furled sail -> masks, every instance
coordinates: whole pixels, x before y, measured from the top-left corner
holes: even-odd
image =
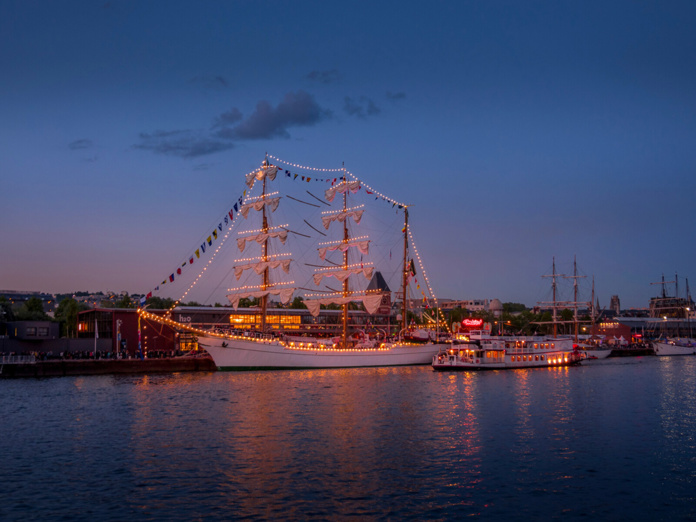
[[[288,234],[287,230],[282,229],[277,231],[262,232],[260,233],[238,238],[237,241],[237,245],[240,251],[243,252],[247,244],[245,243],[255,241],[258,243],[263,243],[266,239],[271,238],[277,238],[284,244],[287,239]]]
[[[340,250],[342,252],[346,252],[351,246],[357,247],[359,251],[363,254],[367,255],[369,252],[369,244],[370,240],[363,240],[361,241],[356,241],[342,242],[336,245],[329,246],[325,247],[320,247],[318,250],[320,259],[324,260],[327,252],[332,251]]]
[[[260,181],[267,177],[271,180],[274,180],[277,174],[278,170],[277,166],[267,166],[255,172],[250,173],[246,175],[246,184],[251,188],[253,185],[255,179]]]
[[[311,314],[315,317],[319,315],[321,305],[328,305],[333,304],[342,305],[351,302],[362,302],[368,314],[375,314],[380,306],[382,298],[381,294],[369,295],[341,297],[340,296],[315,299],[305,299],[304,302]]]
[[[240,212],[246,220],[247,219],[249,210],[253,208],[254,210],[261,211],[264,206],[269,207],[272,213],[277,209],[281,198],[277,197],[275,198],[268,198],[260,199],[254,202],[245,204],[240,207]]]
[[[321,217],[324,228],[328,230],[330,223],[334,221],[344,222],[348,217],[352,217],[357,225],[359,224],[363,214],[364,208],[359,210],[353,210],[343,211],[335,213],[325,215]]]
[[[316,285],[319,285],[324,277],[334,277],[341,282],[345,281],[350,275],[362,273],[368,280],[373,276],[374,267],[360,267],[362,268],[343,269],[319,272],[314,274],[313,278]]]
[[[354,181],[346,182],[344,181],[335,186],[330,188],[325,191],[325,197],[327,201],[332,202],[335,197],[336,193],[343,194],[347,191],[350,191],[351,193],[355,193],[359,190],[360,186],[360,181]]]
[[[276,268],[281,267],[285,273],[289,273],[290,264],[292,260],[290,259],[281,260],[261,261],[256,263],[234,266],[236,280],[239,280],[245,270],[252,269],[259,275],[267,268]]]
[[[270,295],[278,295],[282,304],[286,304],[289,303],[296,288],[287,288],[279,289],[271,288],[266,290],[246,291],[237,292],[226,295],[236,311],[242,298],[259,298]]]

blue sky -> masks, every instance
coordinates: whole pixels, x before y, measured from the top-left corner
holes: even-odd
[[[570,273],[575,254],[581,274],[593,277],[602,307],[617,293],[624,307],[645,307],[662,273],[696,278],[693,234],[696,151],[696,37],[692,27],[696,6],[693,2],[556,1],[416,2],[121,2],[41,2],[0,0],[0,244],[0,288],[62,292],[81,290],[147,292],[158,283],[238,197],[245,174],[260,164],[266,152],[291,162],[318,167],[347,167],[384,193],[412,205],[411,224],[437,296],[447,299],[497,298],[531,305],[548,297],[548,275],[554,255],[559,272]]]

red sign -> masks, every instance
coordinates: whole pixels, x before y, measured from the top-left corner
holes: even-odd
[[[470,318],[466,319],[463,319],[461,323],[462,327],[465,329],[479,329],[483,326],[484,322],[484,320],[482,319]]]

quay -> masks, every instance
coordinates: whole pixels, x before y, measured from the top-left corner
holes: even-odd
[[[20,357],[8,357],[0,357],[0,378],[29,378],[122,374],[166,373],[177,372],[195,372],[200,371],[209,372],[216,371],[216,367],[213,361],[209,356],[197,357],[176,357],[168,358],[138,359],[65,359],[37,361],[31,356]]]

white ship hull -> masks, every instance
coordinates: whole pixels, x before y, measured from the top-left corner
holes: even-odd
[[[379,348],[345,349],[333,349],[313,344],[293,347],[278,339],[268,339],[264,341],[248,339],[230,339],[200,336],[199,345],[209,353],[219,370],[335,368],[401,366],[430,364],[433,356],[446,345],[438,344],[386,344]]]
[[[609,357],[612,351],[611,349],[589,349],[581,348],[580,351],[588,359],[603,359]]]
[[[667,342],[654,342],[653,344],[654,350],[656,355],[660,356],[683,355],[691,355],[696,354],[696,344],[692,343],[684,344],[674,344]]]

